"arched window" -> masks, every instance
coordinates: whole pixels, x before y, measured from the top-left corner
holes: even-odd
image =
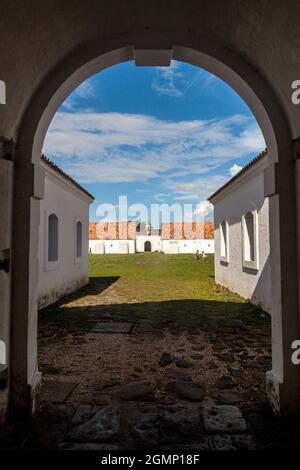
[[[54,262],[58,261],[58,217],[54,214],[50,214],[48,220],[48,262]]]
[[[76,257],[79,258],[82,256],[82,224],[79,220],[76,224]]]
[[[247,261],[255,261],[255,224],[254,215],[252,212],[248,212],[244,217],[244,260]]]
[[[228,259],[228,242],[227,229],[227,225],[226,221],[222,221],[220,225],[220,254],[222,259],[227,261]]]

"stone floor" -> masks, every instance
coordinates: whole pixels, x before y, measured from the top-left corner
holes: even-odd
[[[83,323],[72,320],[72,327],[67,329],[67,336],[59,326],[60,322],[45,322],[40,328],[43,347],[55,354],[57,346],[61,352],[54,364],[45,371],[40,396],[40,404],[37,415],[33,419],[7,425],[0,429],[0,449],[121,450],[141,450],[158,449],[162,451],[183,450],[242,450],[284,448],[298,448],[300,441],[300,422],[286,422],[276,419],[269,410],[264,390],[264,371],[270,364],[269,339],[264,327],[255,328],[244,319],[231,321],[224,325],[199,327],[186,321],[184,330],[135,319],[128,312],[113,320],[103,316],[96,321]],[[45,349],[39,352],[43,358],[48,357]],[[114,357],[114,364],[107,361]]]
[[[240,410],[234,406],[218,406],[193,404],[189,406],[179,405],[171,405],[161,406],[155,403],[137,402],[120,406],[112,405],[101,407],[82,405],[76,409],[70,405],[60,404],[49,404],[42,406],[37,416],[29,422],[22,422],[17,425],[7,426],[1,430],[0,436],[1,448],[21,449],[84,450],[116,450],[121,449],[136,450],[157,449],[170,451],[175,449],[188,450],[250,450],[255,449],[255,444],[251,436],[250,430]]]
[[[92,284],[84,291],[80,291],[39,314],[39,365],[43,373],[40,402],[36,416],[30,420],[15,422],[0,429],[0,448],[26,449],[97,450],[123,449],[198,450],[298,448],[300,443],[300,422],[275,419],[268,406],[265,390],[265,372],[271,368],[270,318],[252,306],[234,301],[196,300],[141,302],[134,300],[126,303],[117,297],[117,290],[105,285],[104,289]]]
[[[0,433],[0,447],[23,449],[100,450],[134,449],[187,450],[248,450],[257,448],[252,429],[244,418],[242,408],[258,401],[262,395],[264,375],[263,371],[269,364],[268,336],[264,330],[258,328],[255,341],[250,337],[247,324],[239,320],[232,321],[222,327],[204,327],[200,329],[186,321],[184,329],[175,329],[141,319],[132,321],[133,317],[128,313],[111,319],[104,315],[97,318],[85,318],[85,324],[73,322],[66,337],[58,324],[46,322],[40,326],[43,359],[61,351],[52,367],[45,371],[40,397],[41,402],[37,415],[34,419],[5,427]],[[113,357],[115,363],[105,362]],[[101,367],[97,359],[100,355],[102,362]],[[122,361],[117,351],[122,352]],[[77,365],[74,372],[74,359]]]

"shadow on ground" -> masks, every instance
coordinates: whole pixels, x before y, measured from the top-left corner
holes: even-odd
[[[166,327],[174,330],[174,334],[180,334],[183,329],[190,329],[197,327],[215,329],[224,327],[232,320],[246,321],[248,326],[261,327],[269,324],[269,318],[258,307],[246,302],[234,302],[226,301],[185,299],[126,303],[101,304],[101,298],[96,298],[113,284],[118,281],[119,277],[92,277],[88,285],[69,295],[39,312],[39,321],[40,327],[46,326],[51,327],[58,323],[69,328],[80,326],[89,331],[94,326],[87,320],[123,320],[130,321],[136,324],[148,322],[154,325],[157,330]],[[67,333],[63,328],[58,334],[63,335]]]

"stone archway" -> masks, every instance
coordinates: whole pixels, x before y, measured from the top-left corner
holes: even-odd
[[[299,335],[298,300],[297,295],[298,281],[297,258],[294,253],[297,242],[296,219],[296,192],[295,187],[294,148],[286,114],[273,91],[272,84],[267,81],[243,59],[221,44],[187,32],[174,34],[171,30],[162,29],[107,36],[103,42],[95,40],[72,51],[55,65],[43,79],[22,114],[16,144],[15,157],[16,165],[15,169],[13,254],[12,336],[11,351],[11,403],[13,411],[33,410],[35,401],[35,392],[40,378],[37,363],[37,313],[36,290],[38,267],[37,252],[39,216],[39,201],[43,196],[43,181],[39,166],[39,159],[44,138],[51,120],[58,107],[72,90],[92,74],[112,65],[127,60],[135,60],[137,65],[168,65],[172,58],[200,66],[217,75],[234,88],[250,107],[262,129],[270,154],[269,168],[265,176],[266,195],[270,197],[270,219],[273,304],[272,336],[273,340],[273,368],[267,379],[270,399],[276,413],[290,413],[298,410],[299,372],[290,362],[290,345]]]

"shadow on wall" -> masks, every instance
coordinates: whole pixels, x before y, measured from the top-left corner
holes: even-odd
[[[272,296],[271,273],[271,269],[270,254],[266,261],[259,277],[256,284],[255,289],[251,297],[250,301],[254,304],[258,306],[264,311],[272,315]],[[256,271],[248,270],[246,272],[251,275],[256,275]]]

